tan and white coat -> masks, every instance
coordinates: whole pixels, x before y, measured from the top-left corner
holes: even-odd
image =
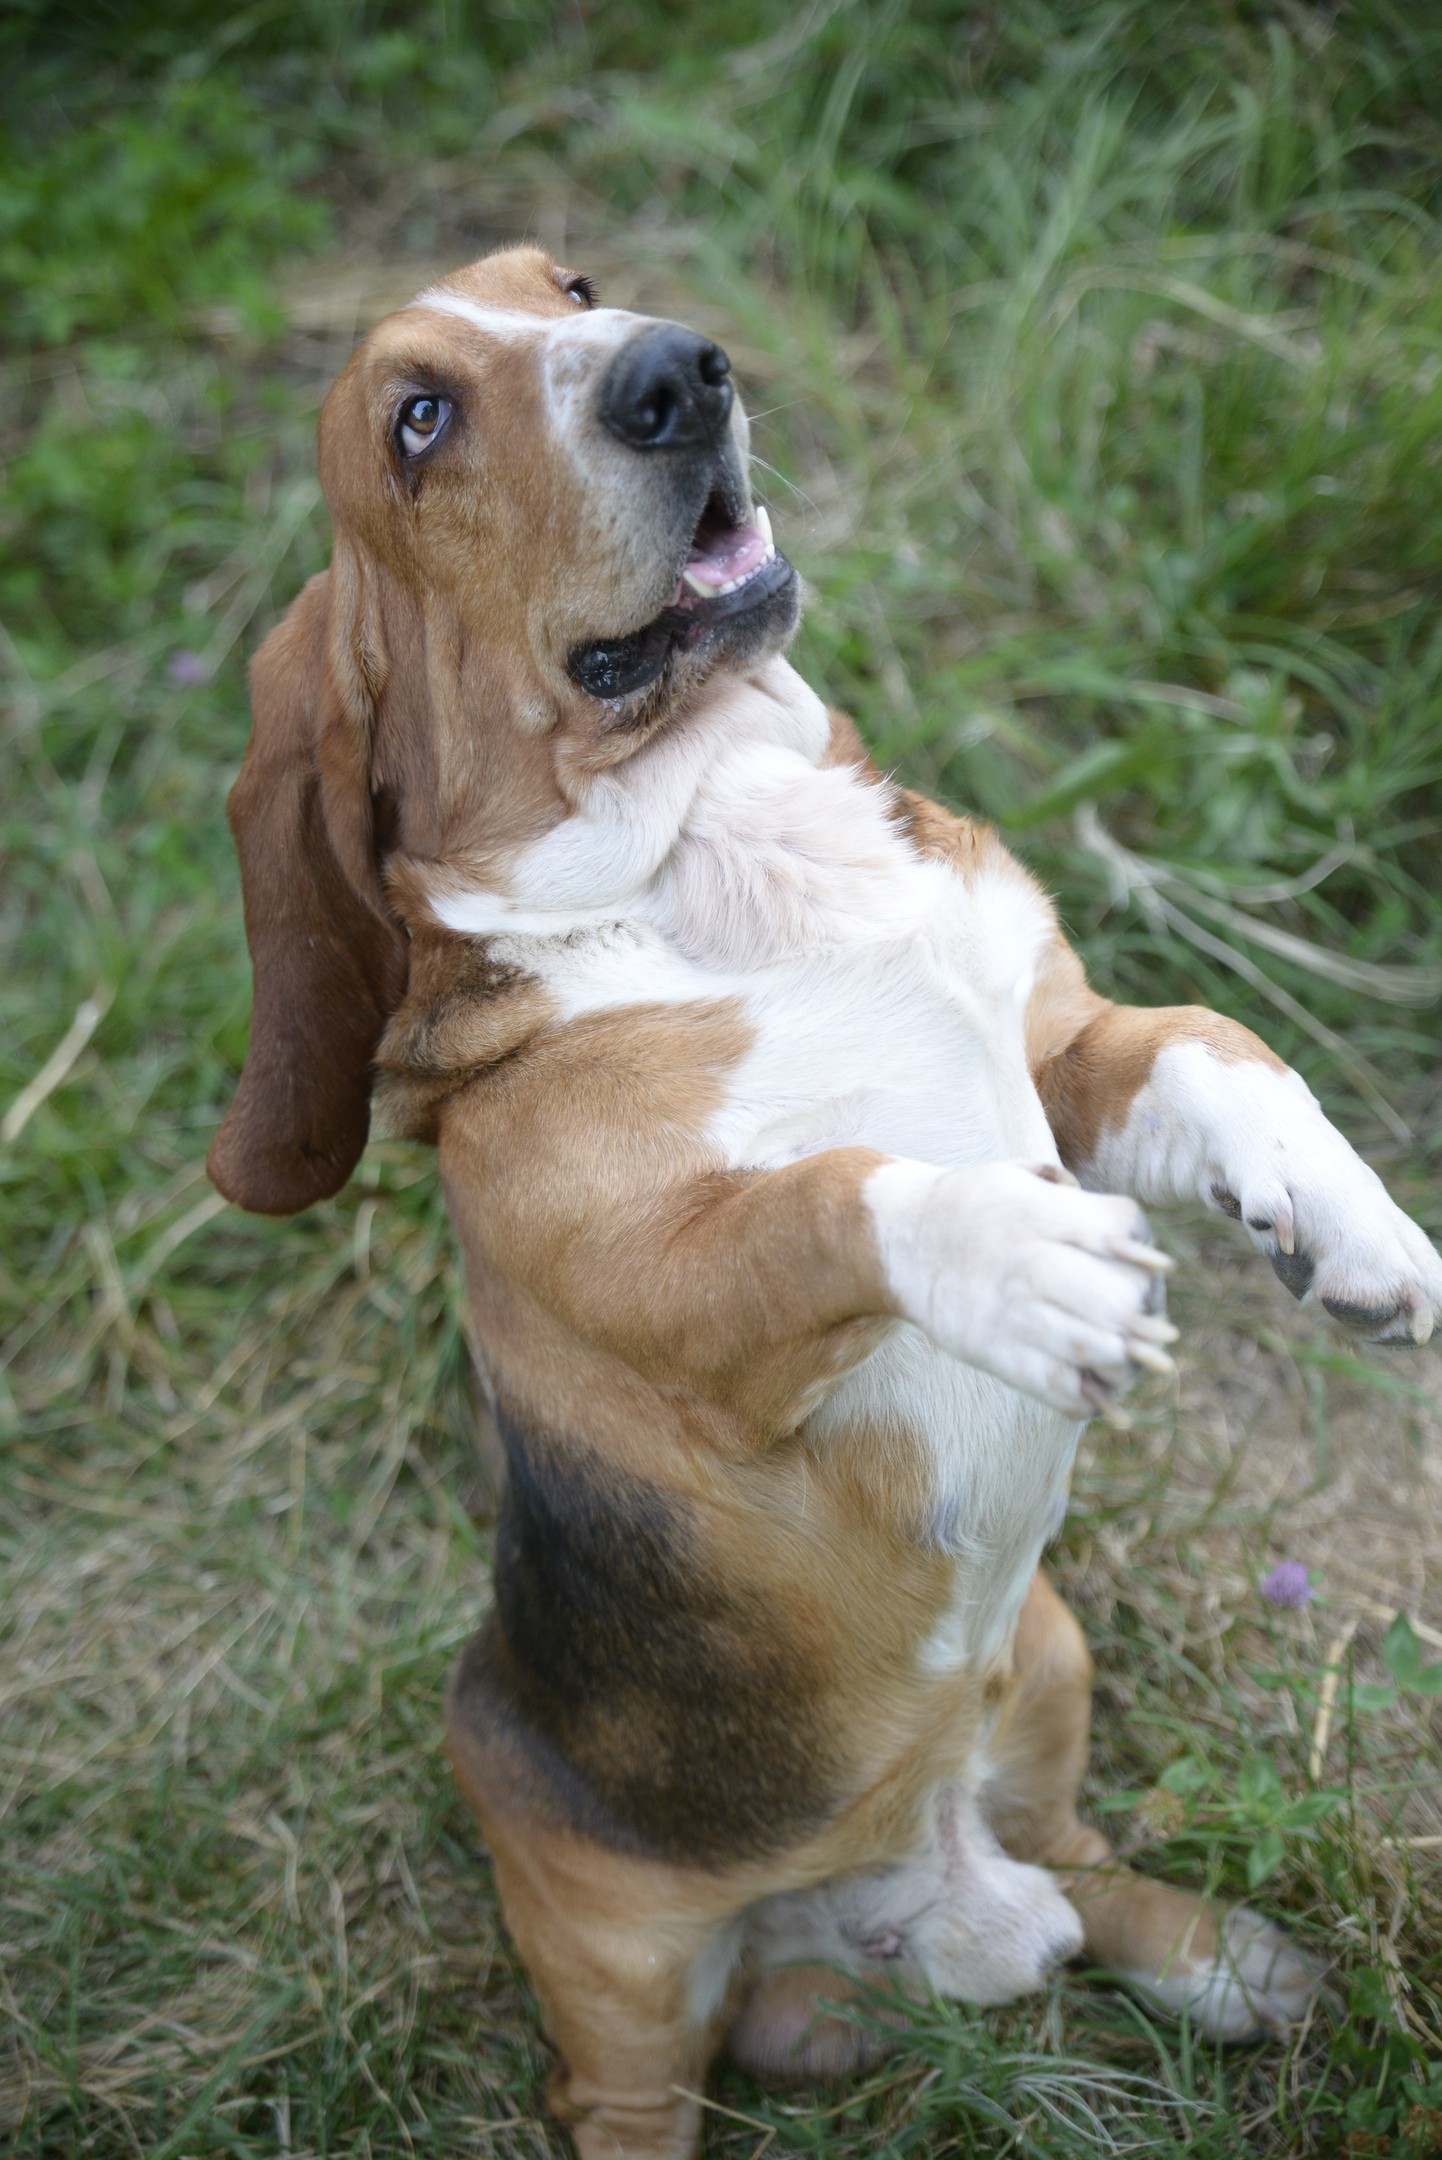
[[[860,2057],[859,2031],[814,2004],[886,1969],[976,2002],[1008,2000],[1080,1948],[1224,2036],[1300,2015],[1315,1971],[1271,1924],[1133,1877],[1073,1810],[1086,1749],[1089,1662],[1078,1629],[1036,1567],[1064,1506],[1079,1421],[1167,1351],[1159,1258],[1137,1204],[1192,1195],[1237,1216],[1289,1284],[1367,1334],[1424,1340],[1442,1313],[1442,1263],[1290,1072],[1244,1027],[1199,1009],[1129,1011],[1092,992],[1044,894],[988,830],[894,786],[782,657],[796,598],[751,520],[744,420],[708,347],[666,327],[690,437],[663,440],[634,384],[662,380],[656,326],[585,301],[584,283],[528,249],[462,271],[372,332],[325,406],[320,458],[338,549],[255,662],[255,738],[233,800],[257,984],[252,1051],[211,1170],[242,1205],[284,1213],[339,1187],[363,1144],[375,1076],[395,1125],[436,1143],[507,1448],[493,1612],[454,1676],[448,1722],[456,1773],[484,1823],[505,1913],[561,2054],[553,2096],[584,2154],[685,2154],[697,2135],[696,2088],[721,2043],[761,2073],[841,2069]],[[658,673],[609,699],[587,686],[588,654],[664,652]],[[721,594],[716,565],[760,564],[764,600]]]

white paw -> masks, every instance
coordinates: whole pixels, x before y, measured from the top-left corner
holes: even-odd
[[[1049,1870],[1017,1861],[1004,1852],[968,1797],[947,1788],[938,1793],[929,1839],[911,1858],[874,1873],[839,1878],[814,1891],[768,1901],[752,1918],[752,1946],[766,1965],[816,1958],[870,1978],[887,1965],[897,1977],[919,1976],[938,1994],[984,2007],[1006,2003],[1039,1988],[1057,1965],[1079,1954],[1084,1942],[1081,1919]]]
[[[1423,1231],[1393,1202],[1379,1178],[1326,1119],[1295,1075],[1267,1074],[1273,1115],[1258,1128],[1252,1121],[1223,1129],[1203,1187],[1202,1198],[1240,1220],[1285,1285],[1299,1298],[1319,1302],[1343,1325],[1375,1341],[1426,1343],[1442,1322],[1442,1260]]]
[[[910,1923],[905,1932],[905,1952],[936,1993],[980,2006],[1003,2005],[1040,1988],[1054,1968],[1080,1954],[1084,1938],[1081,1919],[1048,1870],[1009,1859],[999,1852],[974,1856],[961,1885],[949,1885],[946,1897]]]
[[[1174,2018],[1186,2011],[1193,2025],[1211,2037],[1230,2042],[1283,2033],[1300,2023],[1321,1986],[1322,1968],[1279,1927],[1245,1905],[1229,1910],[1221,1929],[1221,1945],[1215,1957],[1198,1964],[1181,1945],[1167,1969],[1159,1976],[1123,1975],[1129,1987],[1143,1999]]]
[[[1113,1398],[1142,1368],[1171,1371],[1165,1348],[1177,1336],[1163,1315],[1162,1277],[1172,1264],[1151,1245],[1147,1223],[1135,1200],[1083,1191],[1059,1169],[998,1163],[944,1171],[914,1162],[894,1161],[876,1171],[866,1185],[883,1265],[899,1314],[923,1328],[942,1349],[1072,1416],[1084,1417]]]

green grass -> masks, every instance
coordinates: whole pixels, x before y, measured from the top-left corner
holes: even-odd
[[[246,738],[243,660],[327,549],[309,441],[317,402],[368,309],[494,241],[535,233],[628,303],[688,316],[726,339],[746,388],[779,537],[811,581],[800,662],[907,778],[998,818],[1051,884],[1101,983],[1143,1003],[1197,997],[1239,1013],[1296,1060],[1435,1235],[1442,1161],[1442,31],[1424,9],[1020,4],[596,9],[321,6],[239,13],[149,4],[13,10],[0,32],[8,130],[0,186],[0,661],[4,746],[0,1115],[30,1087],[29,1116],[0,1146],[0,1299],[5,1661],[0,1679],[0,2135],[18,2156],[527,2153],[562,2149],[540,2111],[546,2052],[439,1750],[438,1690],[487,1593],[461,1297],[428,1157],[382,1140],[339,1201],[284,1227],[222,1211],[200,1166],[244,1049],[249,990],[222,798]],[[1182,1395],[1143,1404],[1132,1436],[1095,1435],[1056,1564],[1101,1664],[1092,1802],[1147,1868],[1259,1896],[1334,1961],[1334,2001],[1297,2047],[1219,2054],[1078,1976],[1004,2016],[935,2005],[906,2053],[852,2094],[770,2096],[723,2074],[707,2133],[714,2153],[1080,2154],[1426,2154],[1442,2100],[1442,1777],[1436,1697],[1389,1615],[1439,1625],[1436,1360],[1361,1361],[1243,1265],[1215,1226],[1174,1221],[1187,1355]],[[1323,1594],[1303,1615],[1270,1614],[1255,1582],[1284,1551],[1314,1561]],[[100,1016],[42,1100],[32,1086],[77,1015]],[[1320,1772],[1309,1769],[1329,1659],[1344,1665]]]

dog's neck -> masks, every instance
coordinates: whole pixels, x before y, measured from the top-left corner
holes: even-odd
[[[726,678],[701,702],[623,762],[588,777],[577,787],[572,812],[516,854],[502,872],[477,881],[457,862],[427,876],[429,906],[443,927],[470,936],[562,937],[624,919],[642,920],[693,963],[737,973],[836,945],[894,937],[915,926],[925,909],[925,871],[901,841],[888,784],[861,776],[854,761],[832,763],[832,724],[824,704],[785,660],[777,656],[747,678]]]

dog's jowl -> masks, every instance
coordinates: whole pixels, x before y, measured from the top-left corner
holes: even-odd
[[[246,1208],[287,1214],[339,1189],[360,1155],[375,1094],[393,1128],[436,1143],[508,1458],[490,1615],[453,1676],[447,1729],[458,1780],[482,1820],[505,1915],[558,2051],[551,2098],[587,2160],[689,2152],[708,2063],[724,2048],[761,2075],[842,2072],[883,2041],[814,2006],[887,1974],[979,2003],[1008,2000],[1078,1950],[1224,2038],[1297,2020],[1318,1975],[1272,1923],[1133,1875],[1074,1811],[1088,1743],[1089,1660],[1077,1626],[1036,1566],[1065,1501],[1079,1421],[1168,1354],[1160,1258],[1139,1207],[1187,1194],[1227,1211],[1288,1282],[1370,1337],[1424,1341],[1442,1314],[1442,1263],[1302,1085],[1247,1029],[1201,1009],[1122,1009],[1091,990],[1044,894],[987,829],[895,786],[786,661],[799,584],[750,488],[747,424],[724,351],[697,333],[598,305],[587,279],[526,248],[486,259],[423,293],[367,336],[323,408],[319,457],[336,550],[254,661],[254,737],[231,803],[256,985],[250,1054],[210,1163],[219,1188]]]

